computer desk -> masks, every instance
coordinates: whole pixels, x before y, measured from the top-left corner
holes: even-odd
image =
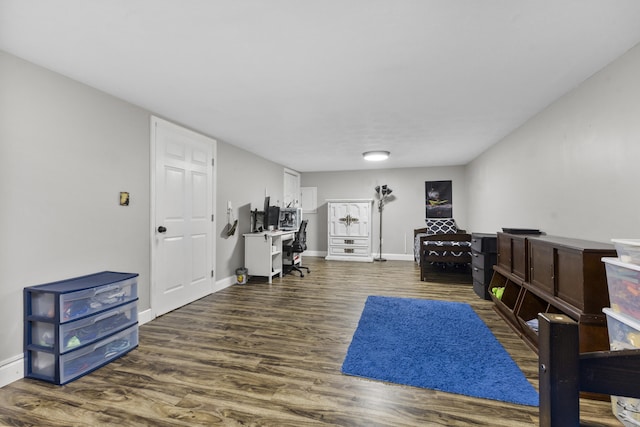
[[[243,234],[245,241],[245,267],[249,276],[261,276],[268,277],[268,283],[272,283],[272,277],[276,275],[283,276],[283,262],[285,259],[283,252],[283,243],[295,239],[295,230],[288,231],[276,230]],[[300,263],[300,256],[294,259],[296,264]]]

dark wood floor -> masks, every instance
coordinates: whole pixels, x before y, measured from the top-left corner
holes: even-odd
[[[205,425],[247,426],[301,426],[324,425],[355,426],[538,426],[537,408],[528,407],[373,381],[342,375],[339,370],[368,295],[382,295],[468,302],[485,321],[519,365],[532,384],[537,388],[537,356],[506,325],[492,309],[492,303],[478,298],[473,292],[466,275],[435,273],[433,282],[420,282],[418,268],[412,262],[390,261],[383,263],[328,262],[320,258],[305,257],[304,262],[313,272],[303,278],[287,276],[270,284],[261,279],[251,279],[246,285],[236,285],[172,312],[140,327],[140,346],[125,356],[87,376],[61,387],[29,379],[20,380],[0,389],[0,424],[14,426],[97,426],[101,425],[182,426]],[[612,414],[609,402],[581,401],[582,420],[608,426],[620,426]]]

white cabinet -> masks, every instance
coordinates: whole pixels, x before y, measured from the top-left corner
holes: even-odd
[[[337,260],[373,262],[371,239],[371,222],[373,199],[334,199],[327,201],[328,211],[328,245],[327,260]]]

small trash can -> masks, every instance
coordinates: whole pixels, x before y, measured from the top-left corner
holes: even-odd
[[[237,269],[236,270],[236,276],[237,284],[245,284],[247,283],[248,275],[248,270],[245,268],[239,268]]]

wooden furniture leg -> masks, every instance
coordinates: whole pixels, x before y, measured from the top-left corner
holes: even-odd
[[[539,409],[540,427],[560,427],[579,426],[579,395],[578,324],[566,316],[548,313],[542,313],[538,315],[539,323],[539,386],[540,394]]]
[[[567,427],[580,425],[579,412],[579,391],[640,398],[640,349],[613,351],[579,352],[579,328],[577,323],[566,315],[547,313],[540,313],[538,317],[539,325],[539,387],[540,396],[539,417],[541,427]]]

